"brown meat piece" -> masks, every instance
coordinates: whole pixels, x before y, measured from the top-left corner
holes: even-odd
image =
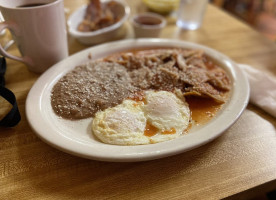
[[[112,25],[120,20],[120,16],[117,16],[115,12],[117,4],[117,3],[112,1],[107,3],[102,4],[100,0],[90,0],[90,2],[87,7],[85,15],[83,21],[79,24],[78,29],[80,31],[84,32],[95,31]]]
[[[116,62],[125,66],[129,72],[133,83],[137,87],[143,89],[167,90],[172,91],[179,88],[185,96],[193,95],[211,98],[220,103],[224,103],[224,95],[230,88],[230,81],[225,71],[216,65],[205,55],[203,51],[198,50],[180,49],[153,49],[149,50],[146,50],[129,53],[122,53],[103,59],[108,62]]]

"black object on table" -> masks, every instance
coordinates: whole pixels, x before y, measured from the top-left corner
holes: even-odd
[[[1,96],[5,99],[13,106],[12,108],[6,116],[0,120],[0,126],[7,127],[12,127],[16,125],[20,122],[21,118],[18,108],[15,95],[14,96],[13,92],[6,88],[5,87],[5,79],[6,65],[6,61],[4,57],[1,57],[0,60],[0,96]]]

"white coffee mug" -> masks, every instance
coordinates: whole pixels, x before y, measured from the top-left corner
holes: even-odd
[[[0,53],[4,56],[25,63],[28,67],[30,71],[41,73],[48,69],[49,67],[68,56],[68,45],[66,29],[66,25],[64,9],[63,0],[13,0],[9,1],[5,0],[0,0],[0,9],[5,21],[0,23],[0,32],[5,29],[9,29],[22,56],[20,57],[13,55],[4,50],[4,49],[0,44]]]

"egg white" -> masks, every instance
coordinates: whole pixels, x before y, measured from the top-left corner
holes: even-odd
[[[183,96],[182,100],[173,93],[165,91],[160,91],[156,92],[152,91],[146,91],[146,103],[143,107],[143,109],[146,119],[154,126],[159,129],[158,133],[151,137],[152,142],[155,143],[173,139],[180,136],[183,132],[188,127],[190,118],[190,110],[188,105],[185,101]],[[161,134],[165,131],[170,131],[171,129],[175,129],[175,134]]]
[[[128,100],[124,100],[122,104],[118,105],[115,107],[109,108],[103,111],[97,112],[93,120],[92,127],[93,132],[99,139],[105,143],[111,144],[124,145],[128,145],[149,144],[149,138],[144,135],[144,131],[146,124],[146,119],[142,110],[140,106],[135,106],[136,101]]]

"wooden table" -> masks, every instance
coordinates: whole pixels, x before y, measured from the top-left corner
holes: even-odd
[[[22,116],[21,122],[15,128],[0,128],[0,199],[214,199],[229,198],[242,199],[266,192],[276,188],[276,119],[254,106],[250,104],[237,122],[219,138],[201,147],[182,154],[157,160],[135,163],[112,163],[89,160],[73,156],[62,152],[42,142],[31,129],[25,117],[25,105],[26,97],[30,89],[39,76],[27,70],[26,65],[7,59],[6,86],[15,93]],[[237,62],[249,64],[256,68],[276,76],[276,47],[274,43],[269,41],[257,32],[238,20],[213,6],[209,4],[203,25],[198,31],[181,31],[174,24],[174,19],[169,17],[167,26],[160,37],[167,38],[172,38],[194,42],[209,46],[227,55]],[[87,2],[86,0],[65,0],[65,7],[69,9],[69,14],[81,5]],[[69,36],[69,50],[71,54],[88,47],[80,44]],[[142,12],[146,9],[139,1],[129,1],[133,13]],[[1,100],[0,115],[6,112],[10,107]],[[9,51],[14,54],[20,55],[14,45]],[[0,39],[3,43],[9,39],[9,33]],[[230,196],[239,193],[234,197]]]

